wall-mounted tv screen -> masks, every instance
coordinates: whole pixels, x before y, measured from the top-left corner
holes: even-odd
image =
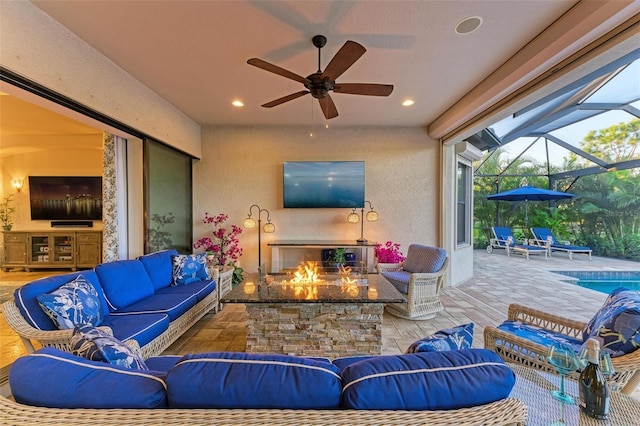
[[[348,208],[363,207],[365,198],[365,166],[363,161],[323,161],[319,162],[285,162],[283,166],[283,208]]]
[[[102,177],[54,176],[29,176],[29,187],[31,214],[31,220],[102,220]]]

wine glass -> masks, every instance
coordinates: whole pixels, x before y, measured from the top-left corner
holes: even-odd
[[[575,402],[571,396],[565,393],[564,386],[564,380],[566,375],[575,371],[579,368],[580,362],[574,349],[570,345],[563,343],[554,343],[549,349],[547,358],[551,365],[553,365],[559,373],[561,378],[560,385],[560,390],[552,390],[551,393],[554,398],[566,404],[574,404]]]

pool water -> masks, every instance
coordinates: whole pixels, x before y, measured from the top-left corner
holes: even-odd
[[[577,281],[569,281],[576,285],[608,294],[616,288],[621,287],[640,291],[640,271],[553,271],[553,272],[574,278],[577,278]]]

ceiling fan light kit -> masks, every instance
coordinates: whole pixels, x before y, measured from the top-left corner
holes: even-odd
[[[248,64],[293,80],[302,83],[306,89],[263,104],[262,107],[271,108],[306,95],[310,94],[319,101],[320,106],[326,119],[331,119],[338,116],[337,109],[329,92],[373,96],[389,96],[393,90],[393,85],[362,83],[347,83],[339,84],[335,81],[367,51],[361,44],[349,40],[345,43],[331,60],[323,72],[321,68],[321,49],[326,45],[327,39],[322,35],[317,35],[312,38],[312,43],[318,50],[318,70],[314,73],[304,77],[282,68],[257,58],[252,58],[247,61]]]

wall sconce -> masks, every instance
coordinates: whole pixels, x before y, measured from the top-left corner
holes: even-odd
[[[266,209],[262,209],[257,205],[254,204],[250,207],[248,216],[243,222],[243,226],[248,229],[256,228],[256,220],[252,216],[252,211],[254,207],[258,209],[257,219],[258,235],[258,270],[261,275],[267,271],[261,271],[261,232],[263,231],[266,233],[271,233],[275,232],[275,225],[271,223],[269,211]],[[267,223],[261,228],[261,215],[264,211],[266,214]]]
[[[360,237],[357,241],[358,244],[367,244],[367,240],[363,238],[363,228],[364,220],[371,222],[376,222],[379,217],[377,212],[373,209],[372,205],[369,201],[365,201],[365,204],[362,206],[360,216],[356,212],[356,208],[354,208],[347,218],[348,223],[356,223],[360,222],[361,226],[361,233]],[[368,202],[370,209],[365,216],[364,212],[364,208]]]
[[[22,178],[12,178],[10,182],[11,186],[18,192],[21,192],[22,187],[23,189],[24,179]]]

